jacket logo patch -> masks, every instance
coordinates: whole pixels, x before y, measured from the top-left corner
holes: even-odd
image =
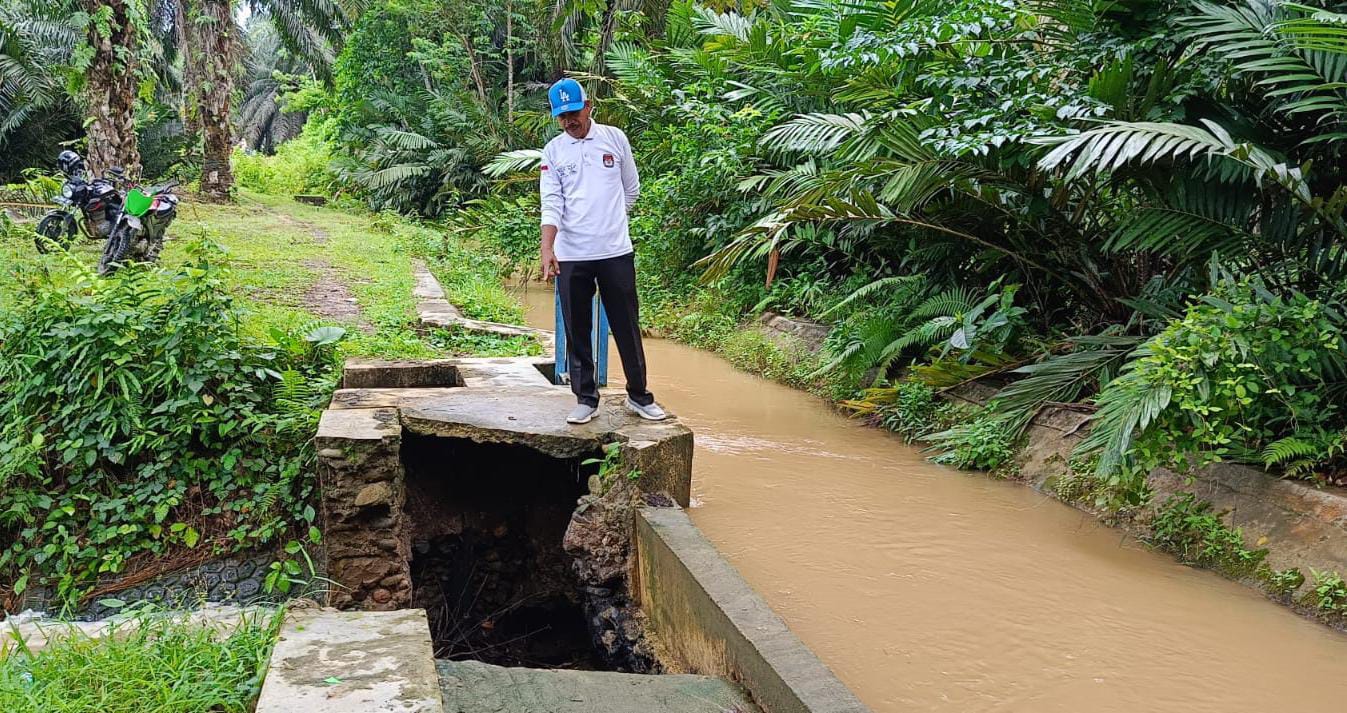
[[[611,154],[603,154],[603,165],[607,168],[612,168],[615,164],[615,157]]]

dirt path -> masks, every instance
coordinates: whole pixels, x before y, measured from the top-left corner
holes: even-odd
[[[372,325],[365,321],[357,299],[338,271],[327,260],[317,259],[307,259],[301,264],[317,273],[318,279],[305,293],[301,299],[304,307],[319,317],[346,322],[355,322],[366,332],[372,331]]]

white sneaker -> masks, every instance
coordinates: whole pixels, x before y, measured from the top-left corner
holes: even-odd
[[[583,424],[587,423],[593,419],[597,412],[597,408],[584,404],[578,404],[567,417],[567,423],[574,424]]]
[[[626,407],[639,416],[644,419],[654,421],[660,421],[667,418],[667,413],[654,402],[648,405],[643,406],[634,402],[631,398],[626,398]]]

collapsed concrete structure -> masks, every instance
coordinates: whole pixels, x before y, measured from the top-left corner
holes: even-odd
[[[583,426],[567,425],[562,417],[574,403],[569,388],[553,385],[549,358],[487,358],[414,362],[350,361],[317,434],[326,573],[335,585],[327,609],[293,625],[310,630],[320,623],[336,637],[352,637],[330,619],[349,609],[351,626],[376,626],[378,612],[423,611],[430,645],[416,645],[417,658],[429,650],[436,662],[443,703],[457,711],[590,710],[614,711],[679,710],[852,713],[866,710],[726,563],[686,516],[692,479],[693,433],[676,419],[648,423],[623,409],[621,393],[605,394],[598,417]],[[531,333],[550,346],[550,333],[464,319],[446,300],[431,274],[417,266],[417,291],[423,323],[516,336]],[[386,708],[368,699],[369,684],[351,692],[350,704],[362,710],[441,710],[394,660],[363,663],[405,682],[409,697],[398,701],[394,684]],[[328,650],[316,640],[272,663],[287,669],[285,685],[299,692],[265,700],[281,706],[304,691],[308,668]],[[334,640],[331,651],[352,649]],[[412,654],[394,646],[389,656]]]

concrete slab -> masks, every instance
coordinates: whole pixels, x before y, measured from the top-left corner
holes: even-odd
[[[613,441],[657,441],[686,437],[691,448],[691,432],[674,418],[659,423],[640,419],[622,406],[623,395],[610,395],[604,399],[595,418],[587,424],[573,425],[565,422],[565,416],[574,406],[574,397],[568,390],[548,387],[531,389],[483,389],[469,388],[440,390],[435,398],[421,398],[401,404],[402,424],[409,431],[417,434],[467,438],[482,443],[516,443],[528,446],[557,458],[568,458],[590,454],[597,445]]]
[[[345,440],[381,440],[401,434],[401,427],[396,409],[388,408],[370,408],[357,407],[347,410],[326,410],[322,413],[316,437],[320,439]]]
[[[448,359],[417,361],[398,361],[367,359],[347,359],[343,369],[342,388],[418,388],[463,386],[456,360]]]
[[[474,662],[438,661],[445,713],[759,713],[741,689],[719,678],[691,675],[645,675],[584,671],[505,668]]]
[[[413,272],[415,283],[412,294],[418,299],[417,310],[420,321],[424,324],[432,326],[463,329],[471,332],[512,336],[527,336],[536,338],[546,351],[552,351],[555,337],[551,331],[524,326],[498,323],[466,318],[457,307],[448,302],[441,286],[422,260],[413,260]]]
[[[459,390],[463,387],[444,387],[440,388],[364,388],[342,389],[335,391],[329,406],[329,411],[389,409],[395,412],[398,408],[405,405],[439,398],[451,392]]]
[[[326,609],[305,609],[289,613],[272,656],[256,713],[439,713],[443,712],[428,625],[424,611],[419,609],[388,612],[338,612]]]
[[[523,386],[555,387],[536,366],[540,360],[532,358],[465,358],[457,360],[457,368],[465,386],[480,387],[511,388]],[[568,391],[567,387],[558,387]]]
[[[413,260],[413,274],[415,282],[412,295],[420,300],[445,300],[446,295],[438,281],[429,270],[422,260]]]

